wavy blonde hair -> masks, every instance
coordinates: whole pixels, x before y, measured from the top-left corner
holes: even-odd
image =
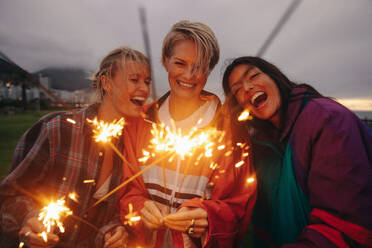
[[[120,67],[125,71],[126,61],[130,60],[138,62],[150,68],[150,63],[148,57],[142,53],[134,49],[127,47],[120,47],[113,50],[107,55],[103,58],[100,64],[98,71],[94,73],[93,82],[93,86],[97,91],[100,97],[101,101],[105,95],[105,91],[102,85],[101,77],[104,75],[111,79],[113,78]]]
[[[173,25],[171,29],[164,38],[162,48],[162,63],[164,67],[167,59],[172,56],[174,46],[180,41],[189,40],[193,41],[197,47],[197,60],[195,66],[196,68],[200,68],[204,73],[208,73],[213,70],[213,69],[218,62],[220,53],[219,46],[217,39],[214,33],[210,27],[205,24],[198,22],[192,22],[184,20]]]

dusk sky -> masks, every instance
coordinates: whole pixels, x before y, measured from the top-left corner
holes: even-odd
[[[209,25],[214,31],[219,41],[221,52],[220,61],[210,76],[206,88],[223,98],[221,80],[226,60],[239,56],[256,54],[287,8],[293,0],[181,0],[150,0],[146,1],[122,0],[66,0],[62,1],[40,0],[0,0],[0,50],[26,70],[32,72],[48,67],[64,67],[83,68],[92,72],[96,70],[101,59],[112,49],[124,45],[144,51],[144,46],[138,8],[143,5],[146,10],[152,54],[154,77],[158,96],[168,91],[167,75],[160,62],[162,40],[173,24],[181,20],[201,21]],[[263,57],[278,66],[294,81],[309,83],[325,95],[345,100],[350,108],[364,110],[372,110],[372,0],[303,0],[265,53]]]

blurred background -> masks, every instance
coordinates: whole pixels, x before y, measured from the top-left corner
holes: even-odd
[[[168,89],[167,75],[160,62],[162,40],[173,24],[181,20],[199,21],[208,24],[214,31],[219,41],[221,52],[220,61],[209,77],[206,88],[224,99],[221,80],[226,63],[233,58],[245,55],[259,55],[276,65],[294,81],[311,84],[323,94],[335,98],[354,112],[370,126],[372,117],[372,0],[229,0],[158,0],[154,1],[76,0],[53,1],[41,0],[1,0],[0,5],[0,177],[6,175],[10,164],[13,150],[22,133],[44,114],[64,107],[59,100],[74,107],[84,106],[95,100],[90,78],[97,69],[100,61],[108,52],[117,47],[125,45],[142,51],[151,57],[154,83],[153,98],[163,95]]]

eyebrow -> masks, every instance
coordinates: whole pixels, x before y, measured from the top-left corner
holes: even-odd
[[[241,77],[240,77],[238,81],[234,82],[231,86],[232,89],[236,84],[240,83],[245,76],[253,69],[254,69],[254,66],[250,65],[252,66],[248,67]]]

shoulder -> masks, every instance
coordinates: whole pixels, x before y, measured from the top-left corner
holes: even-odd
[[[304,109],[302,114],[306,120],[313,124],[324,124],[333,125],[335,128],[340,129],[347,128],[356,124],[360,122],[359,118],[350,110],[344,106],[337,102],[331,99],[327,98],[314,98],[309,101],[307,105]]]

